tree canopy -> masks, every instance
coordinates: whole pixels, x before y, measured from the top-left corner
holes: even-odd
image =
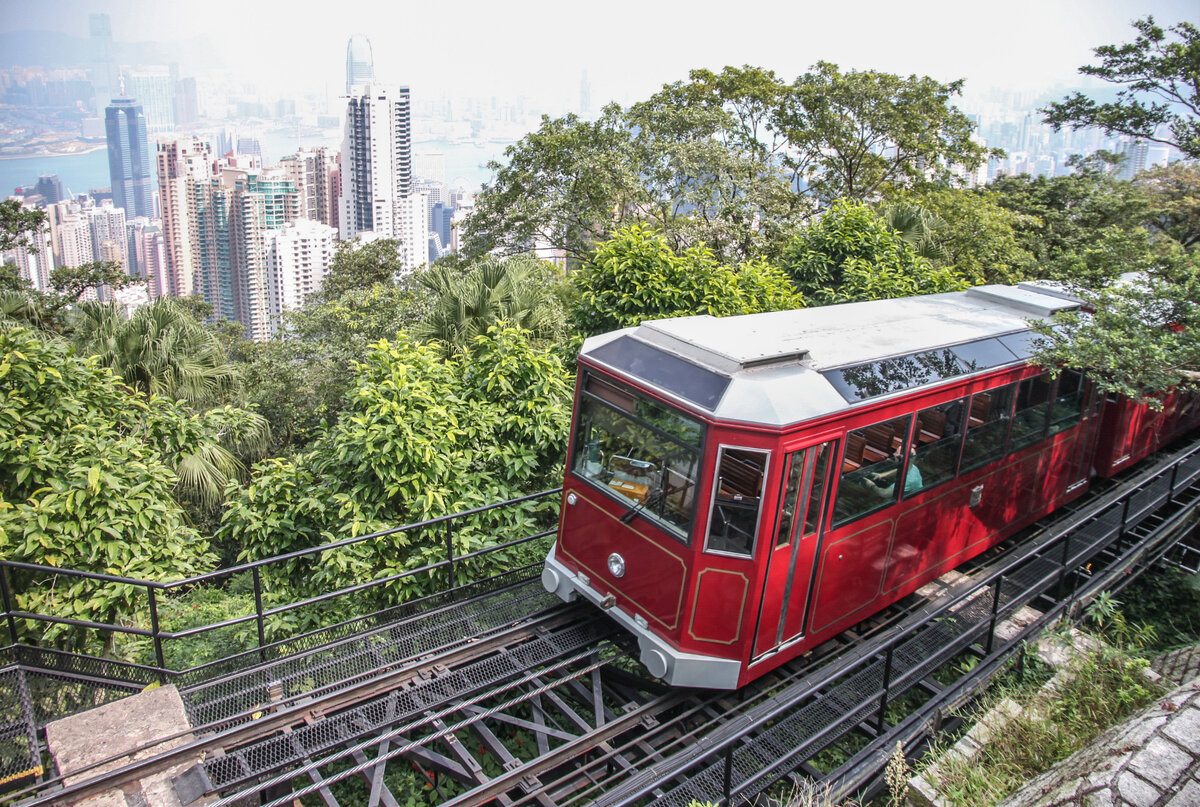
[[[954,181],[954,167],[976,168],[991,153],[971,140],[971,121],[951,104],[963,82],[943,84],[926,77],[904,77],[872,71],[843,71],[824,61],[790,83],[761,67],[726,67],[720,74],[700,69],[626,109],[610,104],[594,123],[570,115],[557,119],[543,118],[541,128],[506,150],[506,164],[492,163],[496,178],[482,189],[465,227],[468,252],[516,253],[544,244],[565,250],[575,261],[585,261],[590,249],[630,223],[652,223],[678,252],[702,242],[724,263],[759,258],[774,260],[805,220],[838,199],[873,200],[888,186]]]
[[[1057,130],[1063,126],[1100,128],[1108,135],[1119,134],[1175,146],[1190,159],[1200,159],[1200,31],[1193,23],[1184,21],[1165,29],[1156,24],[1152,15],[1132,22],[1138,34],[1132,43],[1098,46],[1094,52],[1101,62],[1079,68],[1081,74],[1093,76],[1119,87],[1114,102],[1099,102],[1078,92],[1043,109],[1045,120]]]
[[[584,336],[635,325],[647,319],[704,314],[725,316],[802,307],[804,298],[796,294],[784,272],[761,261],[751,261],[735,266],[721,265],[708,247],[694,246],[677,255],[662,235],[638,224],[619,230],[612,238],[598,246],[586,267],[572,278],[578,295],[570,317],[574,325]]]
[[[816,223],[804,229],[788,247],[784,260],[785,268],[807,301],[820,305],[960,290],[967,286],[961,275],[949,268],[936,268],[880,216],[864,203],[838,202]]]

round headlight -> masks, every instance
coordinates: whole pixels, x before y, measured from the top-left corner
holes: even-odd
[[[619,553],[611,553],[607,560],[607,565],[610,572],[614,577],[619,578],[623,577],[626,570],[626,566],[624,558]]]

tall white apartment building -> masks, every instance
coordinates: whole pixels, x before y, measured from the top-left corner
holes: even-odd
[[[89,220],[77,202],[65,201],[48,206],[46,210],[55,267],[78,267],[95,260]]]
[[[337,229],[316,221],[300,219],[278,229],[266,231],[264,235],[266,252],[271,334],[279,331],[283,311],[300,309],[309,296],[319,290],[333,260],[336,248]]]
[[[199,235],[198,208],[204,204],[205,190],[212,174],[212,157],[208,144],[201,139],[188,137],[162,141],[157,144],[156,163],[162,211],[162,225],[166,248],[165,265],[159,285],[165,294],[176,296],[189,296],[199,291],[196,284],[199,268],[201,245]]]
[[[426,262],[427,223],[414,227],[417,219],[427,220],[424,201],[413,199],[410,96],[407,87],[391,88],[373,84],[354,86],[348,98],[346,121],[341,154],[339,228],[341,239],[352,239],[369,232],[377,238],[393,238],[400,242],[405,268],[414,268]]]
[[[123,208],[115,207],[111,200],[104,201],[86,210],[92,246],[92,260],[111,260],[120,264],[126,272],[130,271],[127,250],[126,213]]]

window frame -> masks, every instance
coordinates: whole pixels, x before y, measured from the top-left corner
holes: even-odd
[[[572,437],[567,467],[570,474],[603,494],[617,504],[648,518],[658,529],[690,548],[696,529],[701,498],[698,494],[701,488],[710,424],[674,405],[663,401],[612,376],[581,366],[576,404],[572,422]],[[613,488],[577,470],[577,460],[581,452],[585,451],[583,430],[584,400],[606,409],[688,452],[694,452],[696,478],[692,480],[695,490],[686,531],[681,527],[661,517],[654,510],[635,504],[630,504],[628,499],[620,496]],[[636,408],[636,400],[643,399],[697,424],[700,429],[699,445],[691,444],[648,422],[633,412],[628,411],[587,389],[589,378],[594,378],[630,396]]]
[[[745,560],[753,560],[759,544],[762,527],[765,494],[768,489],[768,484],[774,450],[721,442],[717,446],[709,480],[711,484],[710,500],[705,527],[702,552],[709,555]],[[760,486],[754,528],[751,534],[751,544],[747,554],[712,548],[710,544],[719,491],[719,478],[723,456],[727,450],[733,450],[757,453],[764,456],[761,485]]]

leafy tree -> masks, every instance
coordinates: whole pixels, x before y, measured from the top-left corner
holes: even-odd
[[[678,253],[697,243],[708,246],[722,262],[744,260],[757,256],[775,257],[789,233],[814,211],[810,200],[795,193],[780,162],[781,141],[776,137],[769,143],[757,139],[773,132],[768,114],[787,88],[771,72],[747,66],[740,69],[728,67],[719,75],[693,70],[690,82],[669,84],[646,101],[633,105],[625,115],[633,134],[632,144],[647,195],[639,219],[654,224]]]
[[[821,62],[792,84],[777,115],[778,126],[788,142],[784,163],[825,207],[838,199],[873,200],[889,185],[906,185],[930,180],[953,181],[953,165],[974,169],[992,153],[971,139],[972,125],[967,117],[951,105],[951,99],[962,91],[963,80],[943,84],[928,77],[904,77],[872,71],[840,71],[835,64]]]
[[[79,307],[75,338],[82,352],[96,356],[129,386],[145,395],[157,394],[167,398],[184,400],[193,408],[205,408],[241,391],[241,379],[236,367],[228,358],[216,334],[194,318],[187,306],[171,298],[159,298],[137,308],[129,317],[123,307],[109,303],[83,302]]]
[[[840,72],[834,64],[822,63],[789,85],[770,71],[750,66],[692,71],[687,82],[675,82],[626,110],[611,104],[594,123],[571,116],[542,122],[541,128],[507,150],[508,165],[493,164],[497,178],[476,196],[476,210],[466,224],[468,250],[475,254],[496,250],[510,255],[543,243],[565,250],[573,260],[584,261],[591,248],[631,223],[653,224],[679,252],[703,242],[724,263],[762,257],[773,262],[803,221],[836,198],[874,199],[887,187],[952,177],[951,165],[976,166],[990,153],[970,140],[971,123],[950,104],[962,82],[943,85],[930,79],[871,72]]]
[[[163,454],[161,443],[168,440],[178,452],[188,451],[214,436],[170,401],[133,394],[94,359],[81,359],[62,341],[44,340],[30,330],[0,329],[0,551],[11,560],[154,580],[175,579],[205,570],[213,563],[207,544],[190,526],[171,492],[177,480]],[[36,572],[12,572],[19,610],[112,624],[133,619],[144,604],[138,591],[127,586]],[[46,630],[45,639],[68,649],[96,651],[82,631],[56,625]]]
[[[477,337],[486,333],[496,322],[505,321],[528,331],[534,340],[556,341],[565,333],[565,314],[553,286],[562,282],[553,266],[528,256],[513,256],[506,259],[486,256],[463,271],[447,265],[435,266],[418,276],[417,281],[433,295],[431,309],[411,331],[416,338],[436,340],[442,344],[447,355],[469,349]]]
[[[257,465],[251,483],[234,489],[220,538],[242,548],[244,558],[256,558],[434,517],[554,484],[559,475],[570,410],[571,386],[565,371],[548,349],[534,348],[523,331],[500,323],[476,339],[469,353],[446,359],[435,346],[417,343],[404,335],[373,344],[357,369],[356,381],[339,421],[322,433],[312,450],[289,460],[269,460]],[[440,532],[402,535],[324,553],[315,559],[302,559],[269,583],[274,592],[318,592],[419,567],[443,557],[444,535]],[[498,541],[497,524],[454,531],[456,553],[466,553]],[[421,594],[424,590],[419,581],[387,591],[391,601]],[[483,574],[482,560],[472,568]]]
[[[30,236],[44,224],[46,217],[44,211],[32,208],[26,208],[19,200],[9,199],[0,202],[0,253],[21,246],[27,245]]]
[[[988,189],[957,189],[943,186],[890,192],[889,197],[897,206],[917,206],[928,215],[936,217],[936,225],[927,229],[914,229],[918,240],[931,239],[936,250],[921,255],[929,258],[934,266],[952,268],[973,283],[1013,283],[1039,276],[1040,270],[1033,255],[1023,245],[1018,232],[1040,227],[1040,219],[1000,206],[995,193]],[[885,207],[885,220],[904,236],[904,221],[887,217]]]
[[[1018,244],[1033,257],[1044,276],[1095,287],[1106,284],[1124,272],[1145,268],[1155,261],[1155,252],[1142,225],[1150,216],[1147,199],[1132,183],[1119,179],[1104,170],[1103,154],[1100,159],[1072,160],[1076,172],[1067,176],[1033,178],[1027,175],[999,178],[988,187],[999,205],[1023,216],[1014,226]]]
[[[334,257],[320,287],[319,299],[325,301],[335,301],[350,290],[366,290],[376,285],[392,285],[404,272],[399,243],[393,239],[382,239],[365,242],[356,239],[337,243]]]
[[[1134,185],[1147,199],[1149,219],[1147,223],[1151,231],[1171,239],[1187,250],[1193,250],[1200,242],[1200,163],[1178,161],[1165,166],[1158,166],[1140,174],[1134,181]]]
[[[948,228],[948,223],[933,211],[917,203],[907,203],[894,203],[883,206],[879,211],[886,225],[899,234],[901,238],[911,245],[918,256],[933,261],[945,260],[947,253],[941,242],[940,234]]]
[[[586,335],[636,325],[643,320],[700,314],[723,316],[796,308],[803,305],[803,298],[797,295],[783,272],[761,261],[751,261],[736,267],[720,265],[711,251],[703,246],[692,247],[679,254],[675,253],[662,235],[637,224],[618,231],[610,240],[599,245],[586,267],[573,278],[579,296],[571,313],[573,324]]]
[[[334,300],[313,299],[302,309],[284,313],[283,327],[273,340],[255,343],[240,336],[226,347],[240,364],[248,401],[270,424],[271,453],[286,453],[304,449],[319,435],[324,425],[335,423],[354,384],[354,362],[360,361],[373,343],[412,328],[428,310],[427,293],[416,281],[419,273],[404,274],[398,282],[350,289]]]
[[[1200,262],[1194,252],[1186,256],[1175,256],[1134,280],[1114,284],[1098,290],[1076,288],[1085,306],[1085,312],[1068,312],[1055,316],[1055,327],[1038,326],[1043,338],[1037,361],[1050,368],[1069,366],[1085,370],[1103,390],[1160,406],[1162,393],[1172,390],[1200,390]]]
[[[1081,67],[1078,71],[1120,87],[1113,102],[1100,103],[1078,92],[1042,110],[1046,121],[1057,130],[1066,124],[1072,128],[1097,127],[1109,135],[1120,134],[1175,146],[1189,158],[1200,159],[1200,32],[1192,22],[1181,22],[1164,30],[1149,15],[1132,23],[1139,35],[1129,44],[1100,46],[1094,50],[1101,64]]]
[[[934,267],[927,259],[918,256],[912,245],[865,204],[840,200],[817,222],[806,228],[789,246],[785,256],[785,268],[800,291],[810,303],[821,305],[960,290],[967,287],[963,277],[951,269]]]
[[[469,255],[495,251],[505,255],[526,252],[541,242],[563,249],[575,259],[582,259],[594,241],[603,239],[643,202],[645,194],[639,176],[640,165],[633,159],[631,136],[620,107],[609,104],[595,122],[584,121],[573,115],[555,119],[543,116],[540,128],[505,150],[506,164],[488,163],[496,177],[475,196],[475,209],[466,223],[465,250]]]

